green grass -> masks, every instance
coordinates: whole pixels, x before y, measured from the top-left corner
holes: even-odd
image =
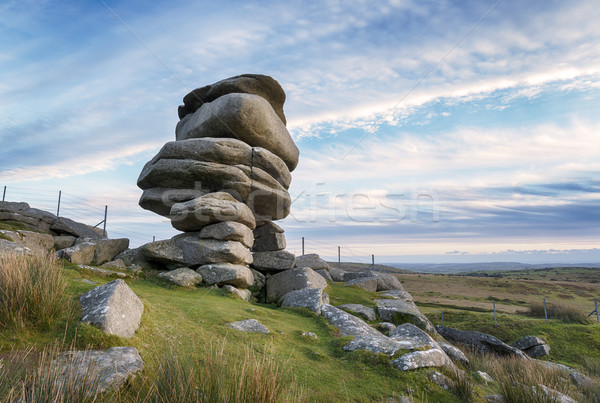
[[[442,390],[427,379],[426,370],[402,372],[389,365],[389,358],[366,352],[347,353],[341,348],[350,340],[338,337],[336,330],[323,318],[301,309],[282,309],[270,304],[249,303],[233,297],[217,289],[205,288],[187,289],[171,285],[150,276],[126,281],[144,303],[144,313],[140,327],[133,338],[127,340],[107,335],[88,325],[79,324],[77,316],[59,319],[56,327],[46,330],[35,327],[29,327],[19,332],[0,330],[0,354],[13,350],[21,351],[33,346],[36,350],[53,343],[73,344],[78,348],[90,347],[103,349],[117,345],[137,347],[146,364],[145,374],[153,378],[161,369],[162,357],[171,357],[168,361],[176,367],[182,362],[172,360],[175,347],[176,359],[196,361],[212,351],[210,345],[223,345],[223,354],[234,363],[244,362],[253,354],[256,359],[267,358],[285,369],[284,384],[297,391],[305,391],[310,401],[345,401],[368,402],[412,394],[419,401],[459,402],[450,392]],[[77,272],[71,264],[62,271],[68,283],[66,294],[75,305],[81,294],[109,280],[86,273]],[[358,288],[334,285],[328,290],[337,301],[333,304],[349,302],[372,304],[371,298],[379,297],[376,293],[367,293]],[[248,318],[256,318],[272,331],[266,335],[237,332],[227,327],[227,323]],[[135,400],[134,395],[146,393],[139,385],[126,390],[125,401]],[[319,339],[302,336],[302,331],[315,333]],[[94,285],[79,281],[83,277],[99,283]]]
[[[361,304],[372,308],[376,307],[376,303],[372,301],[375,299],[384,299],[388,298],[376,292],[368,292],[356,286],[346,286],[342,283],[334,282],[329,282],[329,286],[324,290],[330,297],[330,303],[335,306],[350,303]]]
[[[495,336],[506,343],[510,344],[522,337],[530,335],[544,337],[551,348],[548,360],[561,363],[578,368],[584,368],[586,360],[600,362],[600,324],[569,324],[553,319],[546,323],[544,319],[533,318],[523,315],[498,314],[498,327],[494,327],[493,315],[488,313],[482,313],[461,311],[445,310],[444,315],[445,326],[451,327],[463,330],[475,330]],[[441,325],[441,312],[430,312],[427,317],[436,325]]]

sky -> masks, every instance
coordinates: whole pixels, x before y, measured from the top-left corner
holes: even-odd
[[[301,239],[305,237],[305,252],[336,260],[339,245],[342,260],[383,263],[509,261],[533,263],[560,262],[600,262],[600,9],[594,1],[443,0],[337,1],[45,1],[11,0],[0,3],[0,185],[7,201],[27,201],[34,207],[56,211],[61,190],[61,214],[95,226],[104,219],[104,206],[108,206],[106,229],[111,237],[130,237],[132,247],[177,234],[165,218],[139,208],[136,180],[144,164],[155,155],[165,142],[174,140],[178,105],[190,90],[242,73],[268,74],[280,82],[288,97],[284,106],[289,132],[302,153],[291,184],[292,214],[278,223],[285,229],[289,252],[302,254]]]

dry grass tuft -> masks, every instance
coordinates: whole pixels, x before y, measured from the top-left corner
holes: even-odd
[[[197,355],[183,354],[170,347],[159,361],[155,373],[144,377],[133,385],[130,391],[136,401],[169,402],[302,402],[308,401],[307,392],[297,384],[289,370],[276,361],[272,348],[258,355],[251,346],[247,346],[242,357],[236,357],[226,353],[226,340],[209,343],[206,350]]]
[[[0,328],[21,330],[29,326],[37,326],[44,330],[50,329],[56,324],[56,320],[63,315],[72,313],[72,305],[66,293],[67,282],[63,276],[62,267],[53,255],[39,255],[29,256],[21,254],[1,254],[0,259]]]
[[[565,323],[574,323],[585,324],[589,323],[589,319],[585,313],[575,306],[563,303],[551,302],[553,303],[547,303],[547,311],[549,319],[557,319]],[[536,317],[544,318],[544,307],[543,303],[533,302],[529,304],[529,309],[526,313],[531,316]]]

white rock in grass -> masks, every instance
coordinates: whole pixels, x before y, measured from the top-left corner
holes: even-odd
[[[144,307],[142,302],[123,280],[117,279],[101,286],[95,288],[80,296],[80,302],[82,310],[82,322],[88,322],[104,331],[105,333],[127,338],[132,337],[139,326]]]

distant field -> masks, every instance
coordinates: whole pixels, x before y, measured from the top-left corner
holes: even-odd
[[[369,264],[348,262],[341,262],[339,267],[343,270],[348,271],[358,271],[371,270],[373,265]],[[381,264],[375,264],[375,270],[377,271],[395,273],[410,273],[410,270],[405,270],[390,266]],[[338,267],[338,262],[326,262],[332,267]]]
[[[524,310],[532,302],[541,302],[545,296],[548,302],[558,302],[573,305],[588,313],[594,309],[593,298],[600,298],[600,269],[578,268],[557,268],[553,269],[537,269],[533,270],[472,273],[465,275],[403,273],[398,275],[406,290],[410,292],[418,304],[423,305],[424,311],[434,311],[443,309],[492,310],[492,304],[496,301],[496,310],[511,313]]]

